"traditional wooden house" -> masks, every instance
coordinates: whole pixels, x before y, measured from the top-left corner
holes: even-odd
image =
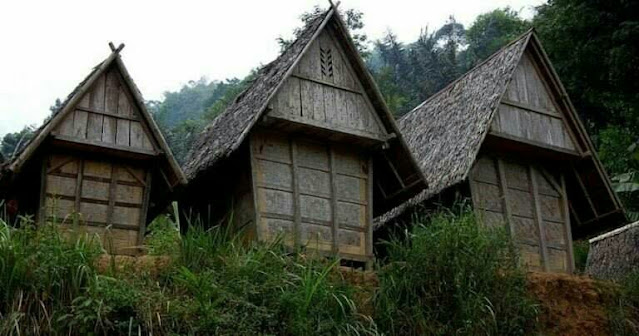
[[[596,152],[544,50],[534,32],[530,31],[508,45],[411,111],[399,121],[399,127],[427,179],[430,187],[399,207],[380,217],[375,223],[380,226],[407,216],[407,210],[417,206],[449,201],[459,195],[471,198],[474,209],[489,225],[505,225],[521,249],[522,255],[529,267],[534,269],[569,272],[573,270],[572,240],[574,235],[578,238],[619,225],[625,220],[624,212],[597,157]]]
[[[111,45],[112,53],[92,71],[73,91],[55,114],[38,129],[30,142],[14,157],[7,160],[0,171],[0,198],[9,199],[20,214],[37,214],[37,222],[57,222],[65,229],[71,224],[71,217],[79,218],[83,230],[103,234],[106,246],[116,253],[132,253],[136,250],[129,248],[139,245],[145,232],[145,224],[166,205],[173,188],[187,182],[157,126],[145,106],[141,95],[131,78],[119,55],[123,45],[116,49]]]
[[[250,239],[269,240],[282,233],[285,243],[291,246],[304,246],[328,253],[336,253],[352,261],[366,262],[372,259],[372,222],[374,217],[395,207],[425,187],[425,180],[409,152],[381,95],[358,53],[336,8],[332,7],[312,20],[295,40],[276,60],[262,68],[248,88],[238,96],[232,104],[205,129],[189,155],[185,168],[189,181],[182,203],[217,221],[224,216],[231,204],[234,225],[244,230]]]

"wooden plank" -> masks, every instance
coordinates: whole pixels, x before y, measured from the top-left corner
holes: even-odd
[[[497,174],[499,179],[499,183],[502,197],[505,222],[509,231],[510,235],[514,238],[516,234],[512,217],[512,212],[510,207],[510,203],[508,193],[508,188],[504,164],[501,159],[497,158]]]
[[[314,115],[314,104],[313,99],[314,99],[312,87],[312,82],[304,81],[302,80],[300,84],[301,92],[300,90],[301,98],[301,115],[303,119],[307,119],[312,120]]]
[[[74,133],[74,125],[73,127],[74,119],[74,114],[76,113],[69,113],[62,121],[56,130],[57,133],[69,136],[72,136]]]
[[[130,124],[131,122],[129,120],[117,119],[116,132],[116,143],[117,145],[126,146],[126,147],[130,146]]]
[[[301,226],[302,219],[300,199],[299,182],[298,154],[298,146],[296,141],[292,139],[289,139],[290,156],[292,164],[293,187],[294,225],[294,246],[298,249],[301,245],[301,241],[302,237]]]
[[[143,137],[145,136],[141,123],[137,122],[131,122],[130,129],[130,146],[136,148],[141,149],[145,148],[143,146],[143,141],[144,143]]]
[[[567,244],[566,248],[568,253],[568,273],[574,273],[575,269],[575,261],[573,247],[573,243],[571,227],[570,214],[567,196],[565,178],[563,172],[560,176],[560,180],[562,192],[563,213],[565,222],[565,232]]]
[[[559,152],[570,155],[576,157],[580,156],[580,154],[574,150],[569,149],[551,145],[537,141],[515,136],[505,133],[501,132],[497,132],[493,130],[491,130],[490,134],[496,137],[508,140],[515,141],[534,146],[553,151]]]
[[[86,139],[87,135],[88,113],[83,111],[76,110],[74,112],[73,137],[80,139]]]
[[[313,119],[320,122],[326,122],[326,115],[324,107],[324,99],[323,90],[322,86],[312,82],[311,87],[312,92],[313,110]]]
[[[111,68],[111,69],[106,75],[105,101],[104,106],[104,111],[111,114],[118,114],[119,93],[120,89],[120,85],[119,76],[115,68]]]
[[[139,230],[137,240],[137,245],[142,245],[146,229],[146,224],[149,205],[151,192],[152,180],[152,174],[150,170],[146,170],[146,186],[144,189],[144,196],[141,210],[140,219]]]
[[[545,231],[543,227],[543,222],[540,201],[538,191],[538,187],[536,177],[535,169],[531,164],[528,167],[529,178],[531,182],[531,192],[533,199],[535,211],[534,215],[538,225],[540,241],[540,247],[541,251],[544,270],[547,272],[550,270],[547,247],[546,244]]]
[[[573,164],[572,166],[572,170],[575,175],[576,179],[581,190],[586,198],[595,218],[598,217],[598,213],[596,209],[588,191],[584,184],[578,171],[577,170]]]
[[[104,74],[95,82],[91,91],[90,102],[90,108],[96,110],[104,110],[105,98],[105,91],[106,77]],[[102,136],[103,122],[104,116],[100,114],[89,113],[88,118],[87,135],[87,139],[95,141],[101,141]]]

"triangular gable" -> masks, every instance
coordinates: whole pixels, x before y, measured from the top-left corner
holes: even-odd
[[[328,55],[324,55],[325,59],[325,74],[318,80],[316,75],[302,71],[301,63],[310,61],[309,57],[322,57],[320,53],[305,57],[313,47],[319,48],[322,44],[322,38],[326,44],[339,40],[339,50],[342,54],[330,56],[344,60],[338,65],[333,57],[333,66],[340,66],[350,67],[349,72],[341,72],[346,87],[355,88],[362,97],[367,97],[369,101],[354,99],[352,105],[365,106],[361,109],[351,109],[357,112],[349,120],[353,126],[348,132],[352,133],[353,129],[369,127],[376,130],[376,136],[381,139],[381,134],[389,134],[386,139],[388,156],[395,162],[401,155],[405,160],[400,165],[389,169],[394,169],[402,189],[398,191],[393,190],[394,201],[399,202],[412,190],[424,188],[426,181],[410,153],[380,92],[357,51],[344,23],[336,12],[336,8],[332,6],[329,10],[312,20],[293,43],[274,61],[263,68],[249,88],[239,95],[232,104],[205,129],[189,154],[184,169],[191,183],[221,163],[239,148],[253,127],[268,109],[269,104],[280,104],[290,109],[291,103],[277,97],[277,93],[291,91],[290,83],[286,80],[292,77],[314,76],[316,82],[323,82],[329,72]],[[313,109],[313,118],[326,119],[326,112]],[[325,36],[321,37],[327,26],[331,26],[332,41]],[[318,70],[321,75],[321,63],[314,63]],[[333,77],[337,69],[333,68]]]
[[[403,204],[376,219],[377,227],[394,219],[408,209],[420,204],[448,188],[465,181],[487,136],[497,128],[504,133],[504,122],[509,118],[517,121],[518,116],[501,114],[504,105],[511,107],[526,107],[537,112],[547,110],[546,116],[552,120],[535,124],[542,132],[555,126],[556,133],[541,133],[546,136],[532,139],[552,142],[547,148],[575,154],[574,158],[578,161],[573,170],[576,183],[582,185],[580,192],[586,193],[587,198],[597,197],[600,205],[583,224],[592,225],[613,214],[623,214],[623,209],[598,158],[595,150],[566,92],[533,30],[531,30],[503,48],[407,114],[398,123],[411,149],[428,180],[430,187]],[[521,86],[535,90],[535,94],[516,95],[515,91]],[[527,140],[528,133],[518,133],[519,137],[507,137],[508,140]],[[523,70],[532,66],[535,71],[527,78]],[[521,119],[530,118],[531,111],[527,111]],[[588,187],[583,185],[582,181],[587,181]]]
[[[135,102],[130,89],[124,81],[116,63],[114,63],[101,74],[84,94],[70,112],[65,115],[52,131],[54,137],[74,142],[90,142],[97,145],[112,146],[126,150],[143,151],[154,154],[162,150],[155,139],[146,120],[145,120]]]
[[[522,56],[498,108],[497,113],[493,118],[490,132],[497,135],[506,135],[564,151],[572,152],[576,155],[583,152],[576,143],[574,136],[565,114],[553,97],[549,84],[543,80],[540,65],[536,62],[530,44]]]
[[[343,132],[365,137],[383,140],[387,138],[388,132],[370,103],[370,99],[364,91],[361,82],[354,72],[351,65],[345,56],[345,51],[334,36],[333,28],[328,25],[312,43],[270,103],[271,110],[268,115],[328,129],[337,129]]]
[[[101,63],[75,88],[52,118],[39,128],[33,138],[18,155],[8,164],[7,169],[15,174],[19,172],[24,164],[28,161],[45,139],[52,137],[57,140],[82,143],[86,145],[100,146],[123,151],[134,151],[163,157],[170,176],[167,177],[170,187],[187,182],[171,152],[157,125],[145,107],[142,97],[121,59],[119,53],[124,45],[116,49],[112,45],[112,53]]]

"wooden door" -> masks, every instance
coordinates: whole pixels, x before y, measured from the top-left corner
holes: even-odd
[[[371,196],[369,183],[372,170],[368,158],[353,148],[343,147],[301,138],[271,133],[258,133],[253,136],[251,146],[254,187],[256,198],[258,238],[268,240],[283,234],[285,244],[292,246],[303,246],[320,251],[338,253],[349,260],[367,261],[372,258],[371,224],[372,220],[370,209]]]
[[[489,226],[505,226],[520,249],[522,260],[530,269],[558,272],[573,272],[572,243],[565,188],[562,175],[558,173],[551,173],[552,169],[530,163],[510,161],[483,155],[475,164],[471,173],[470,182],[474,208],[482,221]]]
[[[126,163],[86,159],[77,156],[54,154],[45,160],[42,200],[44,204],[40,216],[43,222],[55,223],[65,230],[80,229],[89,233],[99,234],[106,249],[111,252],[128,254],[136,252],[134,247],[141,243],[148,200],[149,184],[150,177],[146,169]],[[81,228],[71,227],[75,224],[81,224]]]

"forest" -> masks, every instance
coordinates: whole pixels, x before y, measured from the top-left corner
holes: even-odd
[[[393,113],[398,118],[475,66],[510,41],[531,28],[535,29],[597,148],[600,157],[622,199],[631,219],[639,219],[639,92],[639,19],[639,2],[622,0],[607,1],[552,0],[538,7],[533,18],[526,21],[517,11],[510,8],[499,8],[480,15],[466,28],[451,15],[442,27],[424,27],[417,40],[410,42],[400,41],[391,29],[380,39],[370,40],[365,33],[365,14],[355,8],[343,11],[351,34]],[[245,78],[232,78],[220,80],[197,79],[189,82],[178,91],[165,93],[162,101],[148,101],[147,106],[162,129],[178,161],[183,162],[196,136],[212,120],[249,84],[259,66]],[[27,126],[22,131],[5,135],[0,146],[0,154],[9,160],[19,147],[27,141],[35,126]],[[319,7],[300,16],[303,24],[322,11]],[[276,42],[284,49],[292,41],[279,37]],[[54,114],[60,104],[59,99],[50,109]]]

